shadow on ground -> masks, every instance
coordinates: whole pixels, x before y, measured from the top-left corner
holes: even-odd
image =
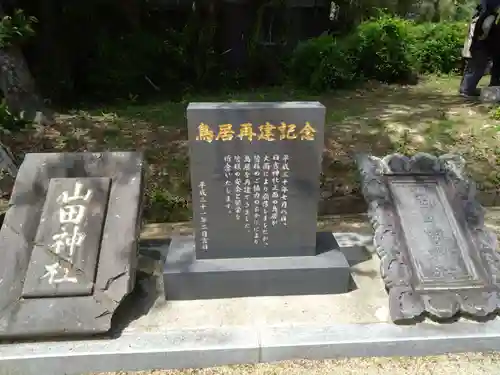
[[[192,97],[189,101],[261,101],[318,100],[327,107],[327,116],[321,190],[320,214],[330,214],[352,212],[363,212],[366,208],[359,192],[357,173],[352,156],[355,152],[368,152],[380,156],[393,152],[413,153],[419,151],[441,153],[452,151],[465,153],[475,180],[491,180],[490,187],[500,184],[500,166],[497,133],[483,128],[484,124],[491,121],[488,116],[489,107],[475,103],[467,102],[456,94],[459,78],[429,78],[416,86],[393,86],[368,82],[365,87],[350,91],[341,91],[320,96],[279,88],[253,92],[216,94],[210,97]],[[188,102],[180,103],[155,103],[139,106],[128,103],[122,107],[89,113],[81,112],[60,115],[58,123],[54,127],[30,130],[4,140],[17,155],[25,152],[60,151],[144,150],[149,164],[148,186],[145,216],[149,222],[186,220],[190,218],[190,190],[185,110]]]

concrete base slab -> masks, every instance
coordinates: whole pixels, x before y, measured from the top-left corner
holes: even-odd
[[[325,326],[308,325],[304,326],[240,327],[181,330],[156,330],[152,332],[126,332],[116,339],[92,340],[65,342],[23,343],[12,345],[0,345],[0,373],[29,375],[50,374],[83,374],[116,371],[132,371],[210,367],[224,365],[245,363],[249,364],[274,362],[284,360],[303,359],[318,360],[351,357],[380,356],[417,356],[467,352],[483,352],[500,351],[500,321],[492,321],[484,323],[457,322],[446,326],[421,323],[415,326],[398,326],[386,323],[358,324],[344,324]]]
[[[318,232],[317,237],[317,256],[291,257],[244,258],[218,259],[196,259],[194,236],[177,236],[172,238],[166,258],[164,272],[164,292],[167,300],[189,300],[268,296],[337,294],[349,292],[350,276],[349,264],[343,253],[339,250],[338,245],[331,232]]]
[[[158,260],[168,249],[168,238],[177,234],[192,234],[189,224],[158,224],[148,226],[142,235],[155,241],[140,251],[152,256],[139,258],[139,274],[150,276],[139,278],[135,291],[114,315],[113,335],[89,340],[20,342],[0,342],[0,375],[82,374],[117,371],[133,371],[184,368],[198,368],[241,363],[251,363],[298,359],[331,359],[341,357],[387,356],[417,356],[467,352],[500,351],[500,318],[480,323],[461,318],[453,323],[440,324],[427,320],[410,326],[399,326],[390,322],[387,295],[379,273],[380,262],[371,245],[373,231],[365,215],[327,218],[318,223],[318,230],[331,231],[349,262],[355,287],[349,293],[326,295],[249,297],[243,298],[182,301],[166,301],[163,290],[163,262]],[[500,234],[500,208],[487,210],[488,227]]]

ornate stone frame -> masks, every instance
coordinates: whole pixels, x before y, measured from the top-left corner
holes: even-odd
[[[355,156],[361,176],[362,192],[368,204],[368,213],[374,229],[374,246],[381,260],[381,274],[389,294],[389,307],[392,320],[398,322],[413,319],[425,314],[440,319],[449,318],[460,312],[470,316],[481,317],[494,313],[500,306],[500,297],[498,283],[500,279],[500,257],[497,251],[497,240],[496,235],[484,227],[484,209],[475,198],[475,183],[467,178],[465,170],[465,161],[461,156],[448,154],[438,157],[424,153],[419,153],[410,158],[399,154],[389,155],[383,158],[362,154]],[[481,286],[473,286],[465,283],[457,284],[445,290],[416,288],[416,279],[415,270],[410,260],[410,249],[404,237],[404,233],[389,184],[389,178],[396,178],[400,176],[424,176],[444,180],[444,189],[455,218],[468,237],[468,250],[476,268],[479,267],[482,275]]]
[[[19,170],[4,222],[0,232],[0,250],[2,254],[0,262],[0,338],[31,338],[41,336],[59,336],[79,334],[91,335],[106,332],[110,329],[113,313],[125,296],[131,292],[135,284],[135,272],[143,202],[144,174],[143,155],[138,152],[113,152],[95,153],[86,152],[82,153],[53,153],[27,154]],[[107,177],[111,179],[111,185],[93,290],[90,295],[81,296],[46,298],[22,298],[23,285],[33,249],[35,237],[51,178]]]

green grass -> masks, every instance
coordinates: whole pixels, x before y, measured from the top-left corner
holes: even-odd
[[[15,152],[30,151],[63,151],[144,150],[149,165],[148,188],[149,201],[145,214],[149,222],[189,220],[190,188],[185,110],[189,102],[206,101],[287,101],[318,100],[327,107],[322,187],[329,197],[360,193],[351,152],[362,151],[382,155],[392,152],[411,154],[420,151],[436,153],[457,152],[465,155],[470,172],[483,191],[495,188],[500,182],[500,111],[489,106],[466,102],[456,95],[460,77],[427,77],[418,86],[392,86],[371,82],[358,89],[317,95],[282,87],[242,92],[223,92],[211,95],[192,95],[180,103],[164,102],[138,104],[131,101],[115,107],[61,114],[56,125],[50,128],[31,130],[13,138],[4,140]]]

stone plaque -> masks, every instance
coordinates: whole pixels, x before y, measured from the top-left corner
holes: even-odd
[[[467,239],[461,231],[445,192],[445,183],[442,177],[429,177],[417,178],[413,176],[402,176],[398,177],[390,176],[389,181],[390,191],[396,202],[400,202],[397,206],[397,212],[400,219],[404,237],[409,249],[410,260],[415,271],[415,286],[416,290],[448,289],[455,286],[484,287],[486,283],[485,279],[479,274],[473,258],[468,250]],[[416,221],[420,225],[415,225]]]
[[[188,106],[187,113],[189,133],[196,255],[198,259],[302,256],[313,256],[316,252],[316,224],[319,195],[319,181],[324,140],[325,107],[317,102],[289,102],[285,103],[193,103]]]
[[[3,251],[0,266],[0,336],[5,338],[94,334],[109,331],[112,315],[122,300],[134,286],[138,239],[140,232],[141,214],[143,198],[144,170],[142,154],[133,152],[93,153],[72,153],[27,154],[19,170],[4,223],[0,231],[0,247]]]
[[[357,160],[362,178],[363,193],[369,205],[369,213],[375,228],[374,244],[382,262],[382,275],[389,291],[391,315],[394,321],[413,319],[424,313],[440,318],[449,318],[460,312],[476,316],[483,316],[495,312],[500,302],[497,280],[500,276],[500,258],[497,252],[496,236],[484,228],[483,209],[475,199],[475,184],[467,179],[464,169],[465,162],[460,156],[446,155],[439,157],[421,153],[409,158],[398,154],[390,155],[382,159],[366,155],[358,155]]]
[[[88,178],[84,179],[70,178],[55,178],[50,181],[35,240],[22,294],[23,298],[81,295],[91,295],[93,291],[97,262],[106,210],[109,196],[110,178]]]

